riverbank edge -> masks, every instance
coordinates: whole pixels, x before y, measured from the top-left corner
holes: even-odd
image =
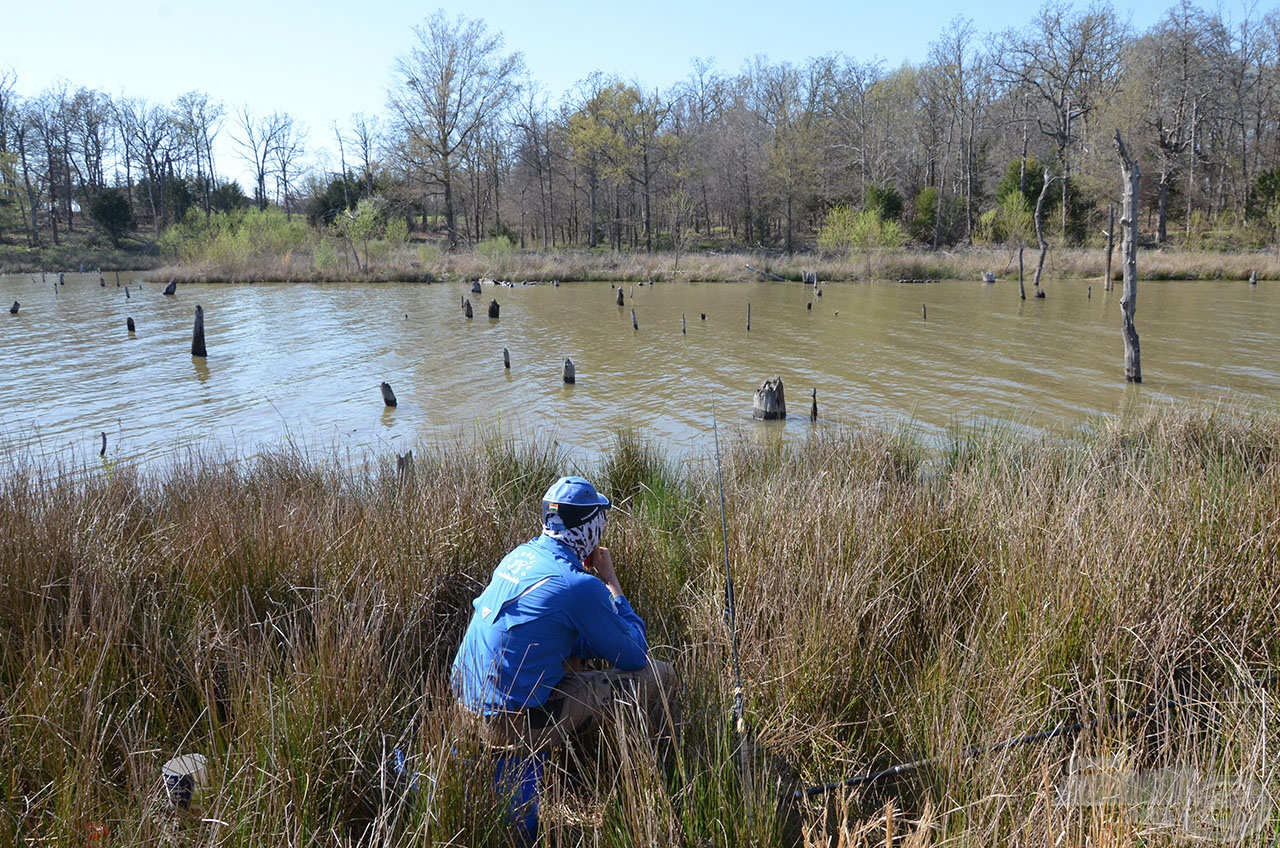
[[[745,282],[768,280],[802,282],[806,273],[815,273],[821,282],[852,282],[872,280],[940,281],[944,280],[979,281],[990,271],[1000,281],[1017,281],[1017,253],[1006,250],[973,248],[956,251],[905,250],[838,258],[809,253],[781,256],[752,253],[644,254],[561,251],[519,251],[500,257],[487,257],[471,251],[442,254],[425,263],[406,250],[363,271],[343,264],[319,268],[311,257],[288,254],[227,263],[193,262],[141,269],[142,279],[198,283],[290,282],[309,283],[342,282],[456,282],[484,278],[514,282]],[[1247,280],[1254,273],[1259,280],[1280,280],[1280,254],[1256,252],[1224,253],[1204,251],[1160,250],[1139,253],[1139,278],[1146,281]],[[1052,281],[1091,281],[1102,284],[1105,272],[1104,251],[1078,248],[1051,252],[1046,262],[1045,278]],[[1034,276],[1034,253],[1024,254],[1024,278],[1029,286]],[[1112,278],[1120,280],[1120,263],[1113,260]]]

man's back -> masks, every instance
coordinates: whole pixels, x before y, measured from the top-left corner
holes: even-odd
[[[474,613],[453,665],[454,685],[461,702],[473,711],[489,714],[541,706],[564,675],[563,664],[568,657],[603,659],[624,672],[645,668],[648,650],[644,624],[624,597],[614,597],[600,579],[582,570],[580,557],[567,545],[545,535],[517,547],[499,563],[488,586],[473,603]]]

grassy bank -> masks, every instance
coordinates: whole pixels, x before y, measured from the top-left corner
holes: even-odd
[[[623,436],[591,472],[620,506],[605,537],[659,654],[674,661],[683,680],[681,732],[674,750],[656,750],[635,735],[607,733],[605,771],[549,780],[547,845],[768,845],[887,844],[886,823],[905,845],[1166,845],[1180,837],[1116,805],[1072,808],[1057,801],[1068,763],[1103,762],[1108,769],[1190,767],[1279,789],[1275,692],[1241,683],[1278,669],[1280,633],[1280,418],[1167,413],[1100,430],[1080,442],[1024,441],[999,432],[959,435],[928,460],[910,433],[831,431],[794,446],[733,445],[724,456],[729,555],[735,569],[747,714],[758,743],[745,758],[734,757],[714,464],[674,464],[636,438]],[[451,709],[445,673],[476,594],[499,556],[536,531],[538,495],[567,464],[552,446],[494,442],[429,449],[403,484],[386,461],[360,468],[284,453],[233,462],[197,458],[161,473],[118,467],[61,474],[8,460],[0,485],[0,844],[82,845],[105,825],[112,845],[504,845],[485,759]],[[778,815],[778,780],[792,775],[805,782],[931,754],[943,762],[872,793]],[[1059,742],[963,759],[959,747],[1147,704],[1177,692],[1197,703]],[[157,800],[160,763],[186,750],[208,754],[213,778],[198,815],[174,816]],[[408,749],[423,788],[404,803],[382,765],[395,745]]]
[[[738,281],[763,279],[752,267],[789,280],[799,281],[803,270],[816,271],[823,282],[874,279],[953,279],[975,281],[987,270],[1004,280],[1017,280],[1016,252],[982,247],[944,251],[902,249],[865,257],[834,258],[815,254],[701,253],[665,254],[553,251],[444,252],[432,246],[405,244],[385,247],[363,268],[348,261],[329,260],[317,262],[313,251],[302,249],[211,259],[194,258],[149,272],[149,279],[194,282],[292,281],[311,282],[356,280],[379,281],[455,281],[485,276],[498,280],[523,281]],[[1222,252],[1170,250],[1140,252],[1140,278],[1147,280],[1243,280],[1254,270],[1262,280],[1280,280],[1280,256],[1273,252]],[[1073,248],[1051,251],[1046,266],[1047,280],[1101,280],[1104,273],[1103,250]],[[1025,254],[1027,285],[1034,275],[1034,250]],[[1118,280],[1121,266],[1117,255],[1112,272]]]
[[[165,261],[147,244],[142,242],[129,242],[119,248],[111,246],[94,233],[75,232],[68,236],[64,235],[60,245],[46,244],[36,247],[13,243],[0,243],[0,274],[80,271],[81,265],[87,271],[97,270],[116,271],[154,269]]]

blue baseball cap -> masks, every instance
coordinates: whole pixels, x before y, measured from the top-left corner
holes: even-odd
[[[598,492],[592,484],[583,477],[569,476],[558,479],[545,493],[542,500],[542,517],[544,526],[551,526],[552,517],[558,517],[567,530],[577,527],[594,517],[599,511],[611,509],[611,502]]]

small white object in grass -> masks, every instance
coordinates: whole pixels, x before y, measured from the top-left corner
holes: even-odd
[[[197,799],[204,787],[208,786],[207,758],[200,754],[185,754],[174,758],[165,763],[162,769],[163,780],[168,799],[173,806],[185,809],[189,807],[193,799]]]

